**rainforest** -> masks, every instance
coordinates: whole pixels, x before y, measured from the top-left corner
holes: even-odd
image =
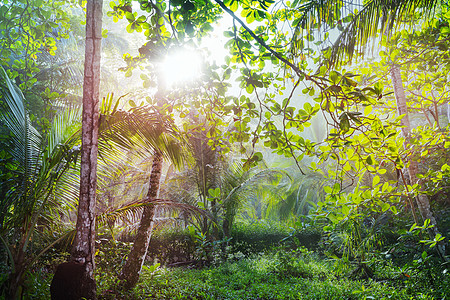
[[[2,0],[0,10],[0,299],[255,299],[450,299],[450,50],[450,4],[436,0],[200,0]]]

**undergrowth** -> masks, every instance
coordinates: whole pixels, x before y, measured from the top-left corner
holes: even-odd
[[[177,268],[147,267],[143,270],[139,284],[133,290],[124,292],[116,290],[112,281],[109,286],[100,283],[99,299],[230,299],[252,299],[256,300],[287,299],[446,299],[445,291],[450,281],[442,282],[441,286],[444,290],[438,291],[416,283],[424,279],[402,276],[393,264],[380,264],[379,268],[385,269],[383,274],[390,274],[391,278],[361,280],[357,278],[352,278],[337,267],[335,261],[322,258],[302,248],[301,250],[278,251],[267,254],[260,254],[232,262],[226,262],[219,265],[201,269]],[[99,280],[110,280],[110,278],[103,277]]]

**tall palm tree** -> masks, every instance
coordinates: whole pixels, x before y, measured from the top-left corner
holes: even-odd
[[[156,206],[162,203],[157,198],[164,157],[168,159],[177,167],[185,160],[188,150],[182,134],[178,132],[173,120],[170,116],[162,114],[150,106],[142,106],[133,108],[127,112],[117,109],[118,101],[112,110],[107,112],[112,105],[112,96],[105,100],[107,104],[102,107],[102,115],[100,123],[101,140],[100,145],[101,151],[109,143],[114,143],[116,147],[126,148],[132,147],[143,156],[153,155],[153,159],[146,200],[147,204],[144,207],[134,243],[131,251],[120,275],[125,287],[130,288],[136,284],[147,252],[151,236]],[[164,204],[177,205],[164,201]]]
[[[74,280],[67,288],[75,292],[72,297],[92,299],[96,299],[96,286],[94,277],[95,235],[95,209],[96,203],[97,169],[99,106],[100,72],[101,45],[102,35],[102,10],[103,0],[88,0],[86,8],[86,36],[83,93],[82,138],[80,180],[80,195],[79,199],[76,232],[75,238],[71,255],[71,261],[81,264],[83,268],[83,275],[79,282]],[[58,279],[58,269],[52,282]],[[64,292],[64,287],[59,287],[62,296]]]

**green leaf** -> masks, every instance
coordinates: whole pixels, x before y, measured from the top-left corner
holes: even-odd
[[[394,206],[390,206],[390,209],[394,215],[397,215],[398,213],[397,208]]]
[[[332,194],[333,190],[330,186],[324,186],[324,188],[323,188],[325,193],[328,194]]]
[[[346,205],[343,205],[341,209],[341,210],[345,217],[348,216],[349,212],[350,212],[350,208]]]
[[[377,174],[376,176],[374,176],[372,183],[372,187],[374,187],[380,182],[380,178]]]
[[[333,84],[336,84],[338,81],[340,76],[340,72],[339,74],[338,72],[333,70],[333,71],[330,72],[330,76],[329,76],[331,81],[332,81]]]
[[[238,2],[237,0],[233,0],[231,3],[230,7],[229,7],[231,11],[236,12],[238,8]]]
[[[224,30],[223,35],[228,38],[234,37],[234,33],[231,31],[225,31]]]
[[[370,105],[369,105],[365,107],[364,111],[364,115],[366,116],[370,115],[371,111],[372,113],[373,107]]]
[[[340,116],[340,121],[339,126],[343,133],[345,133],[349,131],[350,127],[350,123],[348,117],[346,113],[345,113]]]
[[[423,251],[421,256],[424,261],[427,257],[428,256],[426,251]]]

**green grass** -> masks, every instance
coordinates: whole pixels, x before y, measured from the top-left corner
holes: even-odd
[[[405,281],[397,279],[380,281],[351,279],[347,276],[339,275],[333,262],[317,258],[310,254],[287,253],[279,252],[272,255],[261,255],[234,262],[230,262],[199,270],[183,268],[161,268],[154,272],[143,271],[140,282],[134,290],[120,293],[116,291],[112,293],[100,289],[101,299],[260,299],[402,299],[436,299],[431,296],[431,291],[422,290],[418,293],[415,289],[405,288]],[[97,283],[101,286],[101,282]]]

